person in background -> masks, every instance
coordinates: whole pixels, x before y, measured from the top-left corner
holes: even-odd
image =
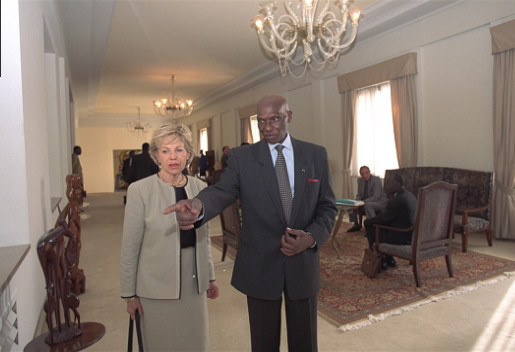
[[[192,159],[189,166],[188,167],[190,176],[197,176],[197,175],[199,172],[199,157],[195,155]]]
[[[81,155],[82,151],[80,146],[76,145],[73,149],[72,158],[72,174],[78,174],[82,176],[82,168],[79,156]]]
[[[72,174],[79,174],[81,178],[81,182],[80,186],[82,195],[82,197],[86,197],[86,192],[84,189],[84,183],[83,172],[79,156],[82,154],[82,150],[80,146],[76,145],[73,149],[72,158],[71,156],[72,162]]]
[[[359,171],[361,177],[358,180],[358,191],[356,196],[356,200],[360,200],[366,203],[362,206],[354,207],[354,211],[349,214],[349,221],[355,224],[346,232],[355,232],[360,230],[361,226],[358,220],[358,215],[362,215],[365,214],[366,218],[371,218],[375,217],[377,213],[381,211],[385,208],[387,200],[380,178],[376,176],[371,175],[370,170],[368,166],[362,166]]]
[[[129,153],[128,157],[123,161],[122,172],[122,178],[124,181],[126,185],[126,187],[128,187],[132,181],[132,168],[133,158],[135,155],[135,151],[131,150]],[[126,195],[124,195],[124,204],[126,204]]]
[[[385,209],[375,217],[366,219],[364,223],[366,230],[366,235],[370,249],[374,249],[375,235],[375,229],[374,224],[378,224],[401,228],[408,228],[414,225],[416,213],[417,201],[415,196],[404,188],[404,178],[399,174],[395,174],[385,186],[385,191],[390,195],[394,195],[387,202]],[[382,229],[381,234],[381,239],[383,243],[402,244],[411,244],[412,231],[405,232],[401,232],[393,230]],[[396,260],[391,256],[388,255],[383,257],[382,265],[382,269],[385,270],[389,267],[396,267]]]
[[[142,143],[142,152],[134,156],[133,158],[131,178],[132,182],[134,182],[152,175],[158,172],[159,168],[152,158],[149,152],[149,143]]]
[[[182,230],[203,225],[240,197],[242,212],[242,227],[240,241],[234,264],[232,285],[247,296],[252,351],[280,351],[282,301],[284,296],[289,351],[317,351],[317,296],[320,286],[320,265],[318,248],[329,238],[337,212],[334,195],[331,185],[327,153],[324,147],[295,139],[286,130],[293,116],[284,97],[273,94],[262,97],[257,107],[257,122],[264,139],[252,145],[230,149],[227,169],[222,174],[219,182],[204,189],[195,198],[181,201],[164,210],[165,214],[175,212],[172,217],[177,219]]]
[[[121,256],[121,297],[127,301],[127,311],[133,320],[137,311],[141,316],[144,351],[209,351],[207,298],[215,299],[220,292],[216,283],[210,243],[208,224],[189,230],[180,230],[175,217],[167,216],[162,213],[165,207],[178,201],[196,196],[200,190],[206,187],[206,183],[194,177],[185,176],[182,172],[193,155],[193,149],[191,143],[191,131],[184,125],[164,125],[153,133],[150,149],[151,156],[160,167],[160,171],[156,174],[132,183],[128,189],[123,229]]]
[[[129,153],[128,157],[124,160],[122,168],[122,177],[125,182],[126,182],[128,188],[128,186],[132,181],[132,169],[133,159],[135,155],[135,151],[131,150]]]
[[[200,150],[199,163],[199,172],[200,178],[205,179],[206,177],[206,172],[208,168],[208,160],[206,155],[205,155],[203,150]]]
[[[222,170],[225,170],[226,168],[227,167],[230,148],[229,146],[224,146],[222,149],[223,154],[222,155],[221,160],[221,164]]]

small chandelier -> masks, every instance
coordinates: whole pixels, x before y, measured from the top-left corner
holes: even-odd
[[[147,123],[141,123],[140,111],[140,107],[137,107],[138,111],[138,121],[134,122],[133,121],[126,123],[127,128],[129,132],[138,133],[145,133],[151,130],[151,124]]]
[[[176,95],[175,86],[175,77],[172,73],[171,78],[172,86],[172,90],[170,94],[163,94],[163,97],[161,99],[153,101],[154,109],[155,113],[159,115],[169,117],[173,119],[176,119],[187,116],[191,114],[193,110],[193,101],[186,99],[184,100]]]
[[[287,14],[280,15],[276,22],[273,12],[276,8],[276,1],[261,5],[261,14],[254,17],[252,26],[256,29],[261,46],[277,58],[281,74],[284,78],[289,72],[295,78],[302,77],[308,67],[314,71],[322,71],[330,64],[338,61],[341,50],[350,46],[356,38],[360,11],[356,9],[350,10],[351,0],[339,0],[336,6],[339,10],[339,14],[329,11],[330,0],[294,0],[283,3]],[[349,37],[344,41],[348,25],[351,29]],[[293,72],[292,66],[304,68],[299,71]]]

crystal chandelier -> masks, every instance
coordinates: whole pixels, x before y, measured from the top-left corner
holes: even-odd
[[[330,64],[338,60],[341,50],[350,46],[354,41],[356,37],[360,15],[360,11],[356,9],[350,10],[351,0],[331,0],[337,6],[330,6],[330,0],[291,0],[284,3],[286,13],[279,16],[277,21],[274,16],[277,1],[272,2],[262,5],[261,14],[254,17],[252,26],[256,29],[261,46],[277,58],[280,70],[283,77],[289,73],[294,77],[299,78],[304,75],[308,67],[314,71],[322,71]],[[347,27],[351,27],[350,36],[345,40]],[[338,13],[330,11],[330,7],[335,7]],[[301,67],[299,70],[294,67]]]
[[[159,115],[169,117],[173,119],[176,119],[187,116],[191,114],[193,110],[193,100],[183,99],[176,94],[175,87],[175,77],[172,73],[171,77],[172,87],[171,93],[167,94],[163,94],[163,97],[161,99],[153,101],[154,109],[155,113]]]
[[[137,107],[138,111],[138,120],[135,122],[131,121],[131,122],[126,123],[127,128],[129,132],[138,133],[145,133],[151,130],[151,124],[147,123],[143,123],[141,122],[140,111],[140,107]]]

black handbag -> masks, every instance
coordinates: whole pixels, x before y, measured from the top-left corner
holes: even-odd
[[[141,330],[140,323],[140,316],[138,311],[136,310],[135,316],[136,328],[137,338],[138,342],[139,352],[143,352],[143,346]],[[129,321],[128,342],[128,346],[127,350],[128,352],[132,352],[133,348],[133,329],[134,322],[129,315]]]
[[[364,274],[371,278],[375,277],[379,271],[382,260],[382,256],[376,252],[368,248],[367,247],[364,251],[363,262],[362,260],[361,269]]]

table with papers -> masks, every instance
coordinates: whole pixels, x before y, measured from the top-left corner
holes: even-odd
[[[334,227],[332,232],[331,239],[332,244],[337,254],[337,258],[341,259],[341,253],[336,240],[336,236],[340,228],[344,215],[351,211],[353,211],[355,207],[363,206],[364,202],[359,200],[345,199],[336,199],[336,206],[338,210],[338,216]]]

